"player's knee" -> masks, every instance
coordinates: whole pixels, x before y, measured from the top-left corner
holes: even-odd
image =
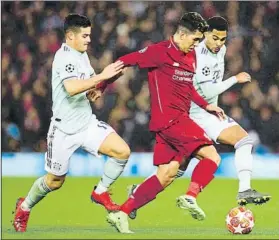
[[[123,144],[116,149],[111,151],[111,156],[118,159],[123,160],[128,160],[129,156],[130,158],[131,151],[128,145],[127,144]]]
[[[50,182],[50,184],[49,188],[53,190],[57,190],[62,187],[63,183],[64,183],[65,179],[60,179],[58,180],[54,180]]]
[[[239,149],[239,148],[244,146],[249,145],[253,146],[253,139],[248,135],[244,137],[237,142],[234,146],[235,149]]]
[[[221,158],[219,154],[216,152],[216,154],[213,154],[210,159],[214,162],[215,162],[217,166],[219,166],[221,162]]]
[[[162,186],[165,188],[173,182],[175,178],[175,175],[172,175],[168,173],[166,174],[157,174],[157,176]]]
[[[166,166],[159,166],[157,173],[157,176],[161,184],[164,188],[171,184],[174,180],[176,176],[179,167],[179,163],[177,162],[173,162]]]
[[[57,190],[62,187],[62,186],[65,181],[65,177],[53,177],[53,176],[51,177],[47,176],[46,179],[46,183],[47,185],[52,191]]]

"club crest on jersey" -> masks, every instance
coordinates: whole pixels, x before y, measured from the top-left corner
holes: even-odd
[[[139,53],[143,53],[149,48],[147,47],[144,48],[140,50],[139,49]]]
[[[205,76],[209,76],[210,72],[210,71],[209,67],[205,66],[202,70],[202,74]]]
[[[70,64],[67,64],[65,68],[65,69],[68,73],[72,73],[73,72],[75,68],[74,65]]]

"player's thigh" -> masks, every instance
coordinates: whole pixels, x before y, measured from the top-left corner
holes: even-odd
[[[205,145],[203,146],[202,146],[195,151],[193,155],[199,159],[200,160],[205,159],[209,159],[213,161],[218,165],[220,164],[221,160],[221,158],[216,149],[213,145]]]
[[[219,143],[218,138],[222,131],[233,126],[239,125],[233,120],[234,119],[228,117],[224,120],[220,120],[219,118],[214,115],[207,112],[203,112],[202,114],[196,115],[191,115],[192,119],[196,122],[215,143]]]
[[[88,128],[85,133],[84,140],[82,146],[85,150],[91,153],[96,156],[99,156],[99,154],[103,154],[119,159],[127,159],[130,154],[130,148],[126,143],[115,131],[111,126],[104,122],[94,119],[90,124]]]
[[[79,136],[75,134],[74,135],[70,135],[66,134],[58,129],[54,124],[51,124],[49,130],[47,138],[47,151],[45,155],[45,170],[49,173],[53,174],[55,176],[61,176],[65,175],[68,171],[69,167],[69,160],[71,156],[78,147],[79,147],[77,137]]]
[[[156,142],[154,146],[153,160],[153,164],[156,166],[158,166],[168,164],[172,161],[176,161],[180,163],[182,160],[183,159],[178,150],[171,146],[172,145],[159,134],[157,133],[155,138],[156,140]]]
[[[203,129],[199,126],[191,119],[186,117],[182,117],[177,123],[165,130],[160,133],[162,136],[164,138],[178,151],[180,155],[185,157],[187,158],[191,156],[195,150],[199,148],[204,145],[212,145],[213,143],[210,138],[206,135]]]
[[[220,143],[231,145],[233,146],[243,138],[248,136],[248,134],[241,126],[237,124],[229,127],[222,130],[218,137],[217,141]]]
[[[106,155],[119,159],[128,159],[130,155],[131,152],[129,147],[127,143],[115,132],[112,132],[112,133],[108,135],[102,143],[99,149],[99,152]]]

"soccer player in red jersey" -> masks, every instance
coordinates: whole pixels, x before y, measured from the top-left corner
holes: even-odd
[[[193,77],[195,73],[196,59],[194,48],[201,40],[208,26],[205,20],[198,13],[190,12],[185,14],[180,20],[176,33],[172,36],[170,40],[160,42],[145,48],[139,51],[122,56],[119,60],[123,62],[126,67],[137,65],[141,68],[148,68],[148,78],[151,97],[151,111],[150,130],[156,133],[156,143],[154,149],[154,165],[158,166],[157,173],[144,181],[133,193],[117,212],[113,212],[108,215],[107,220],[110,223],[121,233],[130,233],[128,221],[128,215],[134,210],[138,209],[151,201],[173,181],[177,173],[183,157],[190,157],[194,156],[201,160],[196,167],[192,175],[191,183],[189,188],[188,195],[197,195],[212,180],[220,162],[220,157],[213,145],[213,143],[201,128],[189,118],[189,112],[190,104],[192,100],[199,106],[208,111],[218,115],[222,118],[224,114],[223,110],[216,106],[208,104],[196,91],[193,85]],[[203,212],[196,208],[191,208],[190,212],[201,220],[205,217]],[[186,199],[196,205],[194,196],[192,199]]]

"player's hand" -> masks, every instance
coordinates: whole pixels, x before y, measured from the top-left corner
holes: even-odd
[[[219,107],[215,105],[211,104],[209,104],[208,106],[207,104],[206,110],[209,112],[211,112],[215,114],[220,120],[224,120],[226,119],[224,111]]]
[[[119,74],[116,75],[110,79],[109,80],[110,84],[111,83],[115,81],[119,78],[124,75],[124,74],[127,70],[127,67],[124,67]]]
[[[122,72],[124,65],[125,64],[121,61],[117,61],[117,62],[110,64],[106,67],[104,69],[101,74],[104,80],[107,80],[113,77]]]
[[[89,90],[87,93],[87,97],[90,101],[94,102],[102,96],[102,91],[99,89],[91,89],[93,90]]]
[[[242,72],[240,73],[235,76],[237,80],[238,83],[242,83],[251,82],[251,78],[250,74],[249,74],[245,72]]]

